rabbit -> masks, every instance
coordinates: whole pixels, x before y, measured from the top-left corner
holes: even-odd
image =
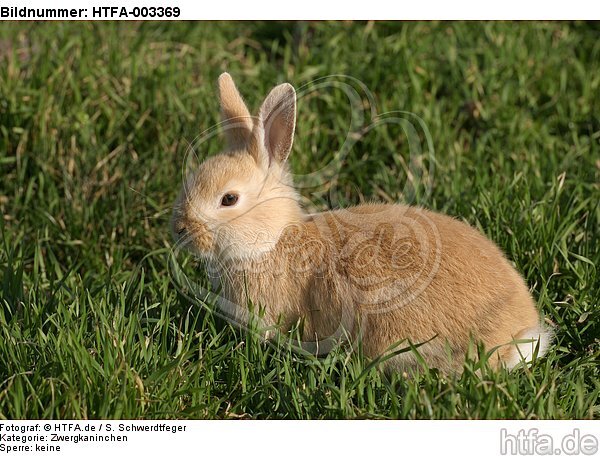
[[[231,304],[229,314],[241,320],[252,304],[262,307],[261,323],[270,328],[264,337],[272,337],[272,327],[284,331],[301,322],[302,340],[315,354],[324,354],[340,343],[361,344],[363,353],[370,358],[385,357],[385,368],[409,373],[420,368],[415,352],[401,348],[414,346],[427,365],[443,372],[459,372],[475,341],[490,351],[489,363],[495,368],[503,366],[510,368],[547,352],[553,334],[541,320],[525,282],[496,245],[466,223],[422,208],[395,204],[371,204],[311,214],[303,210],[287,164],[293,141],[296,121],[296,92],[288,82],[274,87],[264,101],[255,119],[251,116],[229,73],[224,73],[217,79],[226,144],[224,151],[203,161],[195,172],[188,176],[174,205],[171,227],[174,240],[207,262],[217,273],[223,301]]]

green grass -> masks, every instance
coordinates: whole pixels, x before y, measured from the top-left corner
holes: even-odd
[[[327,23],[289,24],[245,23],[0,23],[0,418],[342,418],[365,417],[418,418],[600,418],[600,76],[600,28],[595,23]],[[255,108],[272,85],[286,80],[299,87],[327,74],[350,75],[365,84],[375,95],[379,111],[404,110],[417,114],[429,128],[435,149],[435,170],[428,193],[406,178],[407,145],[398,125],[374,130],[351,149],[339,174],[335,194],[345,203],[368,199],[401,201],[414,194],[413,202],[465,219],[498,243],[524,275],[541,309],[556,326],[556,343],[546,358],[512,372],[491,372],[484,366],[469,361],[462,376],[451,380],[429,369],[415,379],[383,376],[360,357],[339,351],[319,360],[297,354],[284,345],[268,345],[227,325],[179,292],[170,277],[168,217],[181,181],[181,167],[190,142],[219,120],[215,80],[224,69],[232,73],[250,105]],[[328,89],[319,97],[300,98],[298,131],[290,163],[297,174],[308,174],[329,162],[343,140],[351,114],[343,92]],[[328,205],[322,194],[306,190],[304,196],[320,209]],[[219,150],[220,143],[215,139],[197,148],[201,157]],[[193,260],[187,259],[187,272],[202,276]]]

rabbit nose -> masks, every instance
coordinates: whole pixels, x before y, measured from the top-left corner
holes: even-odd
[[[184,234],[187,229],[186,223],[181,219],[179,219],[174,221],[173,226],[173,232],[178,235],[180,235]]]
[[[172,217],[171,222],[171,229],[173,237],[176,240],[180,239],[181,237],[185,235],[188,228],[188,224],[184,215],[179,213],[175,212]]]

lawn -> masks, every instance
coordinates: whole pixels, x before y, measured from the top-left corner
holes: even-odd
[[[0,418],[14,418],[600,418],[600,168],[600,25],[593,23],[118,23],[53,23],[0,23]],[[286,344],[264,344],[253,334],[241,332],[214,316],[205,297],[181,289],[171,267],[170,209],[182,182],[182,168],[192,147],[200,158],[219,151],[219,137],[204,142],[202,134],[219,122],[216,78],[225,69],[233,75],[249,105],[256,109],[270,87],[285,80],[309,94],[299,99],[298,126],[290,164],[300,180],[313,176],[317,183],[302,190],[306,205],[319,209],[367,200],[411,202],[464,219],[499,244],[526,279],[541,310],[556,330],[556,342],[547,357],[513,371],[492,371],[482,362],[467,361],[462,375],[450,379],[429,368],[414,378],[383,375],[359,355],[338,350],[321,359],[293,352]],[[415,133],[422,150],[413,149],[398,122],[367,129],[375,118],[372,105],[381,113],[398,109],[415,114],[426,128]],[[321,172],[343,144],[356,106],[363,106],[362,131],[333,177]],[[206,275],[195,258],[177,256],[187,275],[202,283]],[[352,109],[342,87],[350,87],[361,99]],[[319,81],[335,81],[317,92]]]

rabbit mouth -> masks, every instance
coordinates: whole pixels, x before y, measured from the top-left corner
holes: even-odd
[[[176,249],[182,249],[190,251],[193,254],[202,258],[207,258],[212,256],[213,244],[213,239],[211,234],[204,227],[179,224],[175,222],[172,228],[172,233]]]

